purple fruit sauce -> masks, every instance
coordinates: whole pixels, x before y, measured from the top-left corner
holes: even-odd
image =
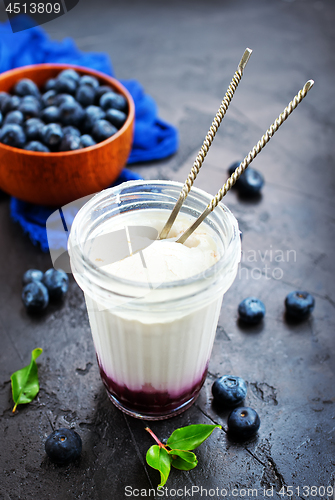
[[[139,390],[132,390],[124,385],[120,385],[107,376],[99,362],[98,363],[101,377],[109,395],[114,399],[127,411],[154,417],[156,414],[157,417],[172,414],[178,409],[185,405],[185,409],[190,405],[198,394],[206,378],[207,372],[207,366],[199,381],[187,389],[182,391],[179,395],[175,395],[171,396],[167,391],[162,392],[151,388]]]

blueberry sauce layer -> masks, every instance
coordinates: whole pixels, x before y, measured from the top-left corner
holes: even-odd
[[[118,402],[128,410],[137,413],[143,413],[147,415],[165,415],[172,412],[196,396],[200,390],[206,378],[207,372],[207,367],[200,380],[193,385],[188,389],[183,391],[177,396],[172,396],[166,391],[160,391],[150,388],[139,390],[132,390],[125,386],[118,384],[108,377],[99,363],[100,374],[103,382],[109,394],[117,399]]]

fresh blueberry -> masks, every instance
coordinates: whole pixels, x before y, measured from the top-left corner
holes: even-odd
[[[245,323],[250,324],[256,324],[260,322],[264,318],[265,314],[265,306],[263,302],[258,299],[254,297],[248,297],[241,302],[238,307],[239,318]]]
[[[2,112],[0,110],[0,128],[2,126],[3,118]]]
[[[25,285],[26,285],[31,282],[36,281],[41,281],[43,277],[44,273],[40,270],[34,269],[29,269],[23,274],[22,279],[22,284]]]
[[[38,117],[40,113],[40,109],[39,105],[38,105],[32,101],[25,100],[22,100],[18,108],[19,112],[20,110],[24,116],[24,119],[27,120],[34,117]]]
[[[113,90],[110,86],[106,85],[103,85],[96,88],[96,100],[97,104],[98,104],[102,95],[108,92],[113,92]]]
[[[99,87],[99,81],[95,77],[88,75],[83,75],[80,79],[79,84],[82,85],[87,85],[93,87],[94,89]]]
[[[28,141],[36,140],[40,140],[41,138],[41,132],[45,124],[38,118],[30,118],[32,119],[28,119],[25,123],[24,130],[25,128],[26,137]]]
[[[121,95],[114,92],[107,92],[102,95],[100,99],[100,107],[105,111],[111,108],[118,109],[122,111],[126,111],[127,109],[127,101],[125,97]]]
[[[262,174],[256,170],[250,167],[248,167],[244,173],[243,173],[239,179],[239,184],[238,188],[240,193],[244,195],[253,196],[259,194],[264,184],[264,178]]]
[[[307,317],[313,311],[315,304],[315,300],[313,296],[307,292],[303,291],[295,291],[288,294],[285,300],[286,311],[288,315],[298,319],[303,319]]]
[[[63,131],[64,135],[74,135],[80,137],[81,135],[81,134],[80,130],[76,127],[70,125],[68,126],[63,127]]]
[[[105,118],[105,113],[99,106],[91,105],[85,109],[85,117],[83,123],[82,128],[84,132],[90,133],[92,129],[95,122],[97,121]]]
[[[67,102],[62,103],[59,108],[60,110],[60,116],[61,122],[65,125],[71,125],[79,127],[85,116],[85,112],[81,105],[75,101],[73,103]]]
[[[123,112],[117,109],[115,109],[111,108],[106,111],[106,120],[110,121],[117,129],[121,128],[125,122],[127,118],[127,115]]]
[[[95,100],[95,88],[89,85],[80,85],[77,90],[75,95],[76,99],[82,106],[86,107],[90,105],[93,105]]]
[[[51,151],[50,150],[47,146],[36,140],[32,140],[25,145],[23,149],[26,150],[30,151],[47,153]]]
[[[117,131],[116,127],[114,127],[111,123],[106,120],[99,120],[94,123],[92,130],[92,135],[94,139],[98,142],[101,142],[105,140],[115,134]]]
[[[25,78],[18,81],[15,85],[13,91],[13,93],[19,96],[23,96],[30,95],[38,97],[40,97],[40,92],[36,84],[30,79]]]
[[[7,113],[4,119],[4,124],[15,123],[19,125],[22,125],[24,121],[24,117],[21,111],[17,110],[15,110]]]
[[[80,137],[76,135],[66,134],[63,138],[61,142],[59,147],[59,151],[72,151],[77,150],[82,148]]]
[[[71,69],[66,69],[61,71],[58,76],[58,78],[62,78],[61,77],[73,79],[74,81],[78,83],[80,79],[80,75],[75,70],[70,68]]]
[[[24,286],[22,293],[22,299],[25,306],[28,312],[37,312],[41,311],[46,308],[49,302],[49,296],[48,291],[46,287],[42,282],[38,281],[32,281]]]
[[[44,143],[49,147],[55,147],[59,145],[63,137],[63,133],[62,129],[60,125],[53,123],[51,123],[44,126],[41,131],[41,138]]]
[[[54,106],[49,106],[42,110],[41,115],[40,115],[42,120],[46,123],[54,123],[60,120],[60,111],[58,107]]]
[[[77,82],[72,78],[64,77],[65,76],[60,76],[56,78],[55,89],[58,93],[65,93],[73,95],[75,94],[77,86]]]
[[[26,95],[21,98],[21,103],[26,103],[33,104],[40,110],[42,107],[42,103],[40,99],[35,96],[31,95]]]
[[[238,407],[233,410],[230,414],[227,421],[228,429],[229,434],[238,439],[245,440],[251,437],[256,434],[260,426],[260,419],[258,413],[254,409],[247,407]]]
[[[78,433],[70,429],[63,428],[54,431],[49,435],[45,443],[45,449],[46,453],[52,462],[59,464],[67,464],[75,460],[80,457],[82,449],[82,442],[81,438]]]
[[[71,95],[69,94],[64,93],[56,95],[54,105],[59,106],[63,104],[64,103],[73,103],[75,102],[75,98]]]
[[[244,400],[246,396],[247,392],[247,386],[245,381],[241,378],[237,376],[225,375],[217,379],[216,379],[212,386],[212,392],[215,402],[220,405],[225,406],[236,406]]]
[[[51,78],[47,80],[44,86],[45,93],[46,92],[50,90],[54,90],[55,88],[56,83],[56,79],[55,78]]]
[[[10,94],[9,94],[6,92],[0,92],[0,111],[4,113],[5,111],[6,113],[6,107],[9,102],[11,98]]]
[[[7,113],[14,110],[17,110],[21,102],[21,98],[19,96],[13,95],[14,96],[10,96],[10,99],[4,103],[3,109],[3,113]]]
[[[89,134],[85,134],[80,137],[80,143],[82,147],[83,148],[84,148],[96,145],[96,143],[93,139]]]
[[[43,94],[41,98],[42,103],[44,107],[47,107],[55,105],[57,101],[57,96],[58,96],[57,92],[53,89],[51,89]]]
[[[55,270],[53,267],[45,272],[42,281],[47,288],[49,292],[50,299],[54,299],[58,300],[63,298],[66,294],[68,290],[69,280],[67,274],[62,270]]]
[[[235,184],[235,186],[241,194],[246,195],[252,196],[258,194],[261,190],[264,184],[264,178],[261,173],[251,167],[246,167],[248,168],[244,171]],[[228,171],[230,176],[240,164],[240,162],[235,162],[230,166]]]
[[[16,124],[8,124],[4,125],[0,131],[0,142],[13,147],[22,148],[26,141],[26,137],[24,132],[21,126]]]

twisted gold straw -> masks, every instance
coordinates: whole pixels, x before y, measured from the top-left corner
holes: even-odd
[[[257,155],[268,142],[277,130],[293,111],[307,94],[314,84],[314,80],[309,80],[279,116],[262,137],[241,163],[236,169],[203,212],[187,230],[181,235],[177,241],[179,243],[184,243],[186,240],[205,218],[208,214],[212,212],[217,205],[236,182],[240,176],[245,170]]]
[[[236,71],[228,88],[224,98],[214,118],[211,126],[206,136],[199,152],[195,160],[192,168],[187,178],[176,203],[168,219],[159,236],[159,239],[166,239],[175,220],[197,176],[218,129],[233,97],[236,89],[242,77],[244,69],[250,57],[252,50],[247,48],[243,55]]]

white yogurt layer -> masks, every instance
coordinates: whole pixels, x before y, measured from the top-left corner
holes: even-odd
[[[108,377],[118,384],[125,386],[134,391],[147,390],[167,392],[174,397],[199,382],[207,367],[213,344],[222,300],[222,294],[215,294],[205,305],[195,310],[191,307],[179,309],[179,303],[168,307],[164,315],[157,313],[144,303],[142,314],[127,314],[127,310],[113,309],[112,297],[110,310],[103,307],[92,296],[86,298],[93,337],[99,363]],[[161,283],[182,280],[201,273],[217,262],[223,252],[222,244],[215,232],[206,224],[202,223],[184,245],[173,241],[187,229],[194,219],[180,214],[172,229],[168,240],[155,240],[147,241],[142,250],[132,255],[132,242],[130,226],[147,226],[155,228],[159,233],[171,212],[160,210],[142,210],[117,216],[101,226],[95,235],[97,244],[91,243],[90,259],[103,266],[104,270],[119,277],[139,282]],[[117,231],[126,230],[130,256],[108,264],[108,248],[112,248],[112,238],[110,244],[104,240],[104,248],[99,248],[99,236]],[[175,289],[173,285],[168,291],[168,296],[173,300]]]
[[[138,282],[161,283],[182,280],[198,274],[212,266],[220,258],[216,234],[208,226],[203,224],[182,244],[176,242],[179,236],[191,225],[192,219],[184,215],[180,215],[170,231],[169,238],[162,240],[154,239],[160,232],[166,222],[167,212],[147,210],[144,211],[121,215],[103,225],[99,232],[100,239],[97,238],[90,251],[90,259],[108,272],[118,277]],[[108,262],[112,252],[106,254],[106,247],[119,247],[126,242],[123,237],[127,240],[127,246],[124,253],[129,256],[112,263]],[[147,227],[156,229],[155,236],[150,238],[146,237]],[[133,227],[142,228],[135,234],[131,233]],[[139,248],[144,248],[140,251],[135,250]],[[103,249],[99,242],[103,242]]]

